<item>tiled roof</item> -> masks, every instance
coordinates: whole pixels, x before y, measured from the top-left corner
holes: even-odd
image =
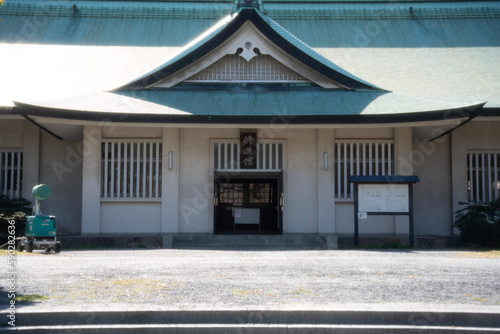
[[[264,1],[264,8],[274,29],[289,32],[289,42],[295,38],[305,43],[307,48],[299,42],[293,42],[305,52],[313,52],[320,55],[317,59],[332,67],[395,93],[396,96],[410,96],[422,100],[441,100],[458,102],[452,105],[467,105],[487,100],[486,108],[500,108],[500,3],[496,1],[472,2],[457,1],[433,2],[382,1],[378,2],[352,1],[284,1]],[[231,12],[233,1],[140,2],[136,1],[66,1],[8,0],[0,9],[0,53],[2,57],[0,64],[0,105],[9,105],[8,99],[27,101],[73,96],[112,89],[161,67],[181,52],[182,48]],[[414,108],[391,98],[395,106]],[[381,110],[369,104],[373,111]]]

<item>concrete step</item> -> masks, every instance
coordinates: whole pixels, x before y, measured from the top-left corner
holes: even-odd
[[[181,236],[172,236],[172,248],[179,249],[251,249],[256,250],[260,249],[264,250],[269,249],[304,250],[316,250],[336,248],[336,244],[332,240],[334,237],[315,235],[195,235]]]
[[[16,327],[10,327],[4,321],[0,322],[0,333],[16,330],[27,333],[121,333],[281,333],[415,333],[500,333],[500,318],[498,313],[478,312],[420,312],[402,311],[398,312],[382,311],[254,311],[247,310],[181,311],[116,311],[42,312],[25,311],[19,310],[16,316]],[[6,320],[6,314],[2,311],[0,317]]]
[[[195,325],[168,324],[164,325],[108,325],[86,326],[38,326],[30,328],[18,327],[12,330],[16,330],[26,334],[56,334],[60,333],[101,334],[156,334],[163,333],[190,334],[194,333],[203,334],[239,334],[250,333],[273,334],[322,334],[326,333],[337,334],[419,334],[423,333],[432,334],[469,334],[476,333],[480,334],[493,333],[500,333],[500,329],[490,328],[475,328],[424,326],[378,326],[348,325],[229,325],[223,324]],[[11,330],[5,330],[5,333],[11,332]],[[0,328],[0,333],[3,333],[2,328]]]

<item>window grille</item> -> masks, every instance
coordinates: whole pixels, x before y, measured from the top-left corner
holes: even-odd
[[[468,201],[485,202],[493,201],[499,197],[500,181],[500,152],[494,153],[486,153],[468,153]]]
[[[19,151],[0,151],[0,194],[6,196],[10,198],[22,198],[23,167],[23,153]]]
[[[309,80],[278,61],[269,55],[258,55],[247,62],[244,58],[236,54],[230,54],[223,57],[208,67],[187,79],[186,82],[277,82],[300,83],[309,82]]]
[[[101,196],[104,198],[157,198],[161,197],[162,144],[160,139],[156,140],[107,140],[102,142],[102,183]]]
[[[382,175],[393,175],[394,165],[393,140],[379,140],[377,141],[336,141],[335,146],[335,169],[336,181],[335,198],[353,198],[354,194],[354,185],[349,182],[349,176],[354,175],[371,175],[375,176]]]
[[[214,143],[214,168],[220,170],[240,169],[240,163],[239,159],[240,153],[240,144],[237,142],[222,142],[218,143]],[[268,170],[273,170],[282,169],[283,163],[283,143],[257,143],[257,169]]]

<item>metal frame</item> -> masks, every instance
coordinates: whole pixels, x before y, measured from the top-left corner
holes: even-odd
[[[359,219],[358,215],[359,205],[358,190],[359,184],[407,184],[409,193],[408,200],[409,208],[408,212],[365,212],[369,215],[405,215],[409,216],[409,231],[410,247],[414,248],[414,231],[413,208],[413,183],[419,182],[418,176],[400,176],[396,175],[374,176],[361,176],[350,176],[349,181],[354,184],[354,243],[357,248],[359,245]]]

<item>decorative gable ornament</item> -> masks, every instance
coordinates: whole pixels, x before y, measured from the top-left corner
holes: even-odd
[[[215,83],[260,83],[314,83],[324,88],[346,88],[305,65],[281,49],[259,31],[252,22],[247,21],[234,34],[215,49],[196,61],[148,88],[170,88],[182,82]]]

